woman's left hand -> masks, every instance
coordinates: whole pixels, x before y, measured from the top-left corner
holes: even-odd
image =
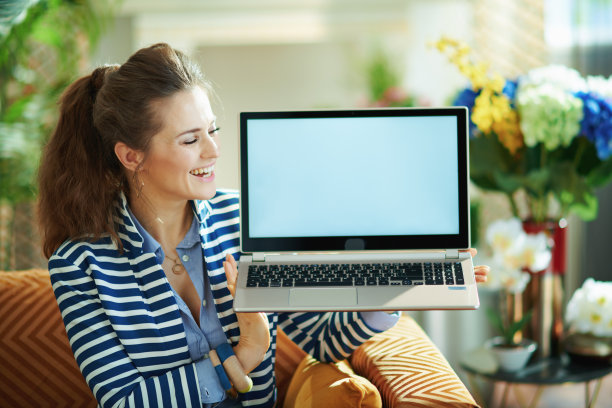
[[[270,331],[268,318],[265,313],[244,313],[236,313],[240,333],[240,339],[238,344],[234,348],[235,354],[247,374],[258,366],[263,360],[270,345]],[[238,272],[237,264],[232,255],[228,254],[223,264],[227,280],[228,289],[234,298],[235,292]]]
[[[490,267],[486,265],[477,265],[479,266],[474,266],[475,275],[475,279],[477,283],[482,283],[487,281],[487,278],[490,271]],[[472,258],[477,254],[477,250],[474,248],[469,248],[471,249],[467,250],[471,254]]]

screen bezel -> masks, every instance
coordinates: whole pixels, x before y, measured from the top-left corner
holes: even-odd
[[[469,161],[468,124],[467,119],[468,111],[466,107],[445,107],[443,108],[385,108],[338,110],[278,111],[262,111],[240,112],[239,117],[240,147],[240,192],[240,244],[242,253],[267,252],[295,252],[361,250],[399,250],[469,248],[470,243],[469,196],[468,188],[469,182]],[[253,238],[249,233],[249,213],[244,210],[248,207],[249,191],[247,171],[248,167],[248,137],[247,122],[251,120],[270,119],[339,118],[362,117],[396,117],[399,116],[424,116],[428,117],[443,116],[455,116],[457,120],[458,171],[459,219],[459,233],[446,235],[358,236]]]

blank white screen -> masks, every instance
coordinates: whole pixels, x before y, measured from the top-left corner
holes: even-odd
[[[252,119],[247,122],[248,140],[248,167],[249,235],[254,238],[286,237],[414,235],[459,234],[457,131],[457,118],[453,116],[432,116],[428,117],[396,117],[281,119]]]

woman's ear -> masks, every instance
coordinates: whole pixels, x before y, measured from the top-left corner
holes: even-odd
[[[128,146],[122,142],[117,142],[115,145],[114,150],[117,157],[122,164],[126,169],[130,171],[135,172],[141,164],[144,158],[144,152],[134,149]]]

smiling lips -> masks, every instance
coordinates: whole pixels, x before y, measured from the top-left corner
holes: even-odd
[[[206,178],[211,176],[213,172],[215,167],[214,164],[207,167],[200,168],[192,170],[189,173],[195,176],[202,177]]]

